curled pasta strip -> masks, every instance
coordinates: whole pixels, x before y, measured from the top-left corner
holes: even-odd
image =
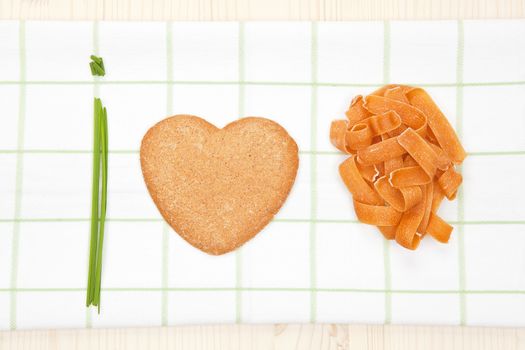
[[[454,130],[446,118],[425,90],[418,88],[410,91],[407,94],[410,104],[426,115],[428,124],[440,146],[452,161],[456,164],[461,164],[466,157],[466,153],[460,142],[458,137]]]
[[[389,206],[378,206],[365,204],[354,200],[354,207],[356,215],[360,221],[369,224],[379,226],[396,226],[399,222],[401,218],[402,213]]]
[[[417,248],[420,242],[421,236],[417,234],[417,230],[422,220],[425,213],[425,207],[424,202],[419,202],[418,204],[405,212],[404,212],[402,217],[397,227],[395,236],[396,242],[405,248],[413,250]]]
[[[384,161],[384,172],[386,175],[390,175],[393,171],[399,169],[403,167],[403,157],[399,156]]]
[[[433,143],[428,142],[430,143],[429,144],[437,156],[437,168],[440,170],[445,171],[450,167],[451,163],[451,161],[445,153],[440,147]]]
[[[388,134],[389,137],[396,137],[400,135],[406,130],[409,128],[404,124],[401,124],[400,126],[389,133]]]
[[[358,113],[358,117],[353,116],[354,123],[344,120],[333,120],[330,130],[330,140],[333,145],[340,150],[346,153],[355,153],[356,150],[364,149],[372,143],[374,138],[391,131],[395,130],[401,126],[401,120],[399,116],[396,112],[391,111],[383,114],[366,117],[357,121],[362,115]]]
[[[463,177],[455,169],[455,164],[460,164],[466,158],[466,154],[457,136],[445,117],[427,93],[421,88],[393,84],[384,86],[366,97],[358,96],[353,99],[346,113],[347,119],[331,122],[330,138],[335,147],[351,156],[342,163],[339,168],[340,176],[353,197],[354,209],[359,221],[376,226],[386,239],[395,239],[398,244],[409,249],[416,249],[421,241],[427,234],[440,242],[448,242],[453,228],[437,214],[443,199],[454,200]]]
[[[444,243],[448,243],[453,227],[442,219],[437,214],[431,213],[429,222],[427,228],[427,233],[433,237],[440,242]]]
[[[331,125],[330,132],[330,140],[332,144],[338,149],[343,152],[348,153],[345,141],[345,136],[347,131],[348,123],[346,120],[334,120]]]
[[[362,121],[362,123],[366,124],[371,130],[372,135],[375,136],[381,135],[396,129],[401,125],[401,119],[398,114],[394,111],[390,111],[379,115],[375,115],[368,118]]]
[[[427,233],[426,232],[430,217],[431,213],[432,204],[433,186],[433,182],[429,182],[431,183],[426,184],[424,188],[424,205],[425,211],[422,219],[417,231],[423,235]]]
[[[406,150],[399,144],[395,138],[392,138],[373,144],[357,152],[358,161],[363,164],[367,165],[371,165],[384,162],[389,159],[401,156],[406,153]]]
[[[346,132],[345,138],[345,142],[350,149],[357,150],[365,148],[372,143],[373,136],[373,132],[370,128],[366,123],[361,123],[361,122],[352,126],[352,128]]]
[[[410,128],[397,137],[397,141],[407,152],[421,167],[427,174],[432,179],[437,171],[438,157],[431,147],[421,136],[411,129]]]
[[[349,109],[345,113],[348,120],[350,124],[350,127],[356,124],[362,120],[372,115],[368,110],[363,107],[364,101],[361,95],[357,95],[351,102]]]
[[[357,162],[356,165],[360,173],[364,180],[368,181],[369,183],[373,183],[379,176],[379,172],[374,166],[368,165],[363,165]]]
[[[399,188],[403,187],[412,186],[424,185],[432,181],[431,179],[425,171],[421,167],[416,165],[417,166],[410,166],[401,168],[394,171],[390,174],[389,182],[391,183],[393,187]]]
[[[405,94],[410,91],[416,88],[413,87],[404,85],[394,84],[388,84],[376,90],[369,95],[385,96],[388,90],[400,89],[403,94]]]
[[[457,193],[457,189],[458,189],[462,182],[462,175],[458,173],[451,167],[439,177],[438,182],[447,199],[451,200],[455,199]]]
[[[408,98],[406,96],[407,89],[404,88],[406,87],[400,86],[395,86],[385,91],[384,96],[386,98],[396,100],[408,104],[409,102]]]
[[[437,213],[437,211],[441,203],[445,196],[438,182],[434,180],[433,189],[433,193],[431,209],[432,213]]]
[[[348,189],[356,200],[362,203],[374,205],[382,205],[383,201],[379,195],[376,192],[363,178],[357,167],[354,155],[343,162],[339,167],[340,175]]]
[[[406,167],[418,166],[418,163],[409,155],[405,155],[403,162],[405,168]]]
[[[389,85],[385,85],[376,90],[369,94],[375,96],[379,96],[383,97],[385,93],[388,89],[392,89],[393,88],[398,87],[401,85],[393,84],[387,84]]]
[[[376,190],[383,199],[391,206],[398,211],[403,212],[411,208],[419,202],[421,201],[422,196],[422,192],[419,186],[410,186],[398,188],[393,187],[386,176],[384,176],[376,180],[374,184]]]
[[[400,117],[402,121],[406,126],[415,130],[419,133],[424,135],[426,131],[426,116],[416,108],[409,104],[379,96],[370,95],[365,98],[363,106],[365,108],[373,114],[381,114],[390,111],[395,111]]]

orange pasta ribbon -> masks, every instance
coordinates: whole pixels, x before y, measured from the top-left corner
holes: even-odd
[[[400,188],[411,186],[424,185],[432,181],[428,175],[420,166],[416,165],[417,166],[409,166],[398,169],[394,171],[390,174],[389,182],[391,183],[393,187]]]
[[[385,175],[374,182],[374,186],[376,190],[385,201],[397,211],[403,212],[409,209],[421,201],[422,192],[419,186],[409,186],[400,188],[396,188],[391,185]]]
[[[364,179],[359,171],[355,161],[355,157],[350,157],[339,166],[340,175],[348,189],[356,200],[362,203],[374,205],[379,205],[383,204],[383,201],[377,193]]]
[[[424,89],[418,88],[419,89],[414,89],[407,93],[407,97],[411,105],[413,106],[426,115],[428,124],[440,146],[452,161],[456,164],[461,164],[466,157],[467,154],[461,144],[457,135],[445,116]]]
[[[406,126],[415,130],[421,134],[425,134],[426,130],[426,122],[427,124],[426,116],[416,108],[406,103],[384,97],[372,95],[368,95],[365,100],[363,107],[374,114],[381,114],[390,111],[395,111],[400,117],[402,121]]]
[[[345,114],[349,122],[351,127],[356,124],[360,121],[372,115],[368,110],[363,107],[363,100],[362,96],[358,95],[352,100],[349,108]]]
[[[397,137],[397,141],[424,170],[430,178],[433,178],[436,172],[438,161],[438,157],[429,144],[419,135],[416,132],[409,128]]]
[[[433,237],[440,242],[444,243],[448,243],[453,227],[442,219],[437,214],[431,213],[429,222],[427,228],[427,233]]]
[[[391,138],[386,140],[376,143],[365,148],[357,152],[358,161],[365,165],[371,165],[384,162],[385,161],[393,158],[398,157],[406,153],[406,150],[397,142],[396,138]]]
[[[351,129],[346,132],[345,139],[345,144],[351,149],[357,150],[365,148],[372,143],[373,136],[372,130],[364,123],[358,123],[353,125]]]
[[[409,102],[408,98],[406,96],[407,89],[405,89],[401,86],[395,86],[389,89],[387,89],[384,93],[384,97],[389,99],[393,99],[408,104]]]
[[[455,166],[461,164],[466,157],[466,153],[451,125],[432,99],[423,89],[404,85],[391,84],[383,87],[364,97],[360,95],[353,99],[346,113],[346,119],[332,121],[330,133],[330,140],[337,149],[351,156],[339,166],[340,176],[353,197],[354,210],[358,219],[364,223],[377,226],[385,238],[393,240],[405,248],[416,249],[421,241],[427,234],[442,243],[448,243],[453,227],[444,221],[437,213],[443,199],[453,200],[463,180],[461,174],[456,171]]]
[[[426,183],[424,190],[425,190],[424,201],[424,205],[425,211],[423,217],[417,230],[417,232],[419,232],[423,235],[424,235],[428,232],[426,232],[430,217],[431,213],[432,202],[433,188],[433,183],[431,182],[427,184]]]
[[[347,153],[347,149],[345,141],[345,137],[347,130],[348,122],[345,120],[334,120],[331,125],[330,132],[330,139],[332,144],[338,149],[343,152]]]
[[[417,230],[423,218],[425,211],[425,203],[420,201],[417,205],[403,213],[403,215],[398,226],[396,230],[395,237],[396,242],[402,246],[408,249],[414,250],[418,247],[421,239],[421,235],[418,235]]]
[[[396,226],[399,222],[401,218],[402,213],[396,210],[389,206],[377,206],[365,204],[359,202],[354,199],[354,206],[356,214],[359,220],[365,223],[378,226]]]
[[[455,199],[457,191],[462,182],[462,175],[458,173],[451,167],[438,178],[438,182],[447,199],[451,200]]]

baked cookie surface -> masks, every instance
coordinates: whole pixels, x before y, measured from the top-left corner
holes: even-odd
[[[189,115],[177,115],[163,120],[150,128],[143,138],[140,153],[141,166],[147,188],[161,214],[171,227],[190,244],[207,253],[215,255],[224,254],[237,248],[253,237],[268,224],[284,203],[294,183],[299,162],[297,145],[282,126],[268,119],[256,117],[249,117],[235,121],[220,129],[198,117]]]

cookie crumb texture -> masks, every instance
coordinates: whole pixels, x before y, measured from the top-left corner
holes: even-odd
[[[244,118],[231,123],[221,129],[196,116],[178,115],[166,119],[153,126],[143,138],[140,153],[141,166],[147,188],[162,216],[178,234],[195,247],[209,254],[218,255],[234,250],[253,237],[267,225],[282,206],[294,183],[299,162],[297,145],[284,128],[271,120],[255,117]]]

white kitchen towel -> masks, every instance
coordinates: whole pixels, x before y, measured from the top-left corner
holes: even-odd
[[[525,20],[501,21],[365,22],[314,23],[296,22],[244,23],[0,22],[0,329],[66,327],[149,326],[197,323],[326,322],[525,326]],[[163,223],[144,186],[138,156],[141,138],[148,128],[169,114],[196,114],[220,126],[243,116],[262,116],[276,120],[295,138],[300,149],[300,166],[293,192],[272,223],[238,251],[218,257],[209,256],[190,246]],[[339,178],[337,167],[345,158],[329,144],[330,120],[341,118],[354,95],[365,94],[388,82],[407,83],[425,87],[455,127],[469,155],[462,168],[464,183],[456,201],[443,204],[440,214],[456,226],[449,244],[443,245],[427,237],[415,253],[385,240],[375,228],[357,222],[349,194]],[[109,111],[109,211],[104,252],[101,313],[85,307],[90,217],[93,97],[97,93]],[[95,82],[87,65],[92,52],[104,57],[107,75]]]

